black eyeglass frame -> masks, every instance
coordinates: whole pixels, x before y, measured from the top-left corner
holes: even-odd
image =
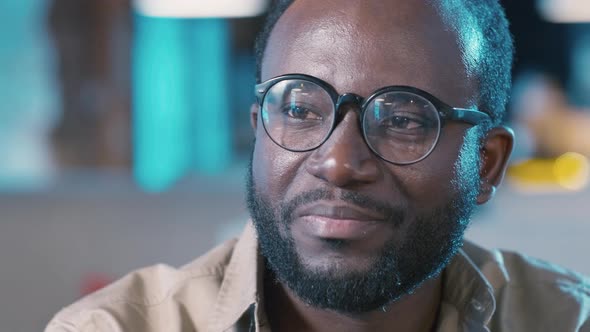
[[[353,93],[338,94],[333,86],[326,82],[316,77],[304,74],[284,74],[255,85],[255,93],[260,110],[262,111],[264,100],[268,91],[275,85],[280,82],[288,80],[301,80],[310,82],[319,86],[325,90],[331,98],[334,104],[334,115],[330,130],[322,141],[312,148],[302,150],[290,149],[285,147],[277,142],[270,134],[263,120],[263,126],[269,138],[276,144],[282,148],[292,152],[308,152],[317,149],[327,141],[337,126],[344,116],[340,106],[351,103],[359,106],[355,110],[359,115],[359,125],[362,130],[365,142],[370,149],[381,159],[389,163],[397,165],[410,165],[421,161],[427,158],[437,146],[439,141],[442,129],[447,121],[458,121],[468,123],[475,126],[487,122],[491,122],[491,117],[487,114],[477,110],[452,107],[426,91],[411,86],[397,85],[383,87],[376,90],[367,98],[361,96]],[[363,124],[367,106],[380,95],[390,92],[408,92],[419,96],[425,99],[434,106],[440,119],[438,126],[438,131],[437,136],[430,150],[423,156],[416,160],[408,162],[396,162],[389,160],[384,157],[369,144],[366,131]]]

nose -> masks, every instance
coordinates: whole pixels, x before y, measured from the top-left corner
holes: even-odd
[[[336,127],[327,141],[322,144],[318,149],[314,150],[306,163],[306,168],[308,173],[333,185],[339,187],[346,187],[370,183],[379,179],[380,173],[378,157],[373,154],[365,142],[359,123],[357,112],[350,111],[345,113],[344,117]]]

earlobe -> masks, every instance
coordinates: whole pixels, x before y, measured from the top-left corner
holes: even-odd
[[[497,187],[482,179],[483,180],[480,180],[478,197],[477,198],[477,204],[481,205],[484,204],[492,199],[495,195]]]
[[[257,122],[259,109],[259,105],[257,103],[253,103],[250,109],[250,120],[252,129],[256,132],[257,126]]]
[[[495,194],[497,188],[501,183],[505,174],[509,158],[513,148],[514,140],[514,133],[510,128],[503,126],[491,129],[486,135],[480,153],[481,162],[480,173],[480,188],[477,200],[477,204],[483,204],[492,199]]]

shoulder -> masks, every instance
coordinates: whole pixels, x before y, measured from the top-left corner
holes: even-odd
[[[508,324],[515,330],[514,326],[525,326],[529,329],[531,325],[545,329],[552,326],[561,331],[590,331],[590,278],[561,266],[517,252],[501,250],[486,250],[468,243],[465,250],[479,268],[495,289],[496,305],[496,316],[500,324]]]
[[[61,310],[52,320],[45,331],[51,332],[64,331],[145,331],[156,330],[163,320],[168,324],[183,326],[187,320],[196,325],[205,324],[208,313],[213,306],[236,242],[235,238],[220,245],[194,261],[180,268],[175,268],[165,265],[157,265],[134,271],[101,290],[92,294]],[[191,313],[184,313],[181,309],[190,305]]]

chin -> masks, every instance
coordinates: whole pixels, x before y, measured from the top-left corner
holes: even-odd
[[[371,272],[378,260],[379,256],[371,257],[348,257],[341,255],[327,255],[324,257],[304,257],[299,256],[301,267],[310,273],[318,274],[322,274],[336,278],[347,277],[354,275],[360,275]]]

